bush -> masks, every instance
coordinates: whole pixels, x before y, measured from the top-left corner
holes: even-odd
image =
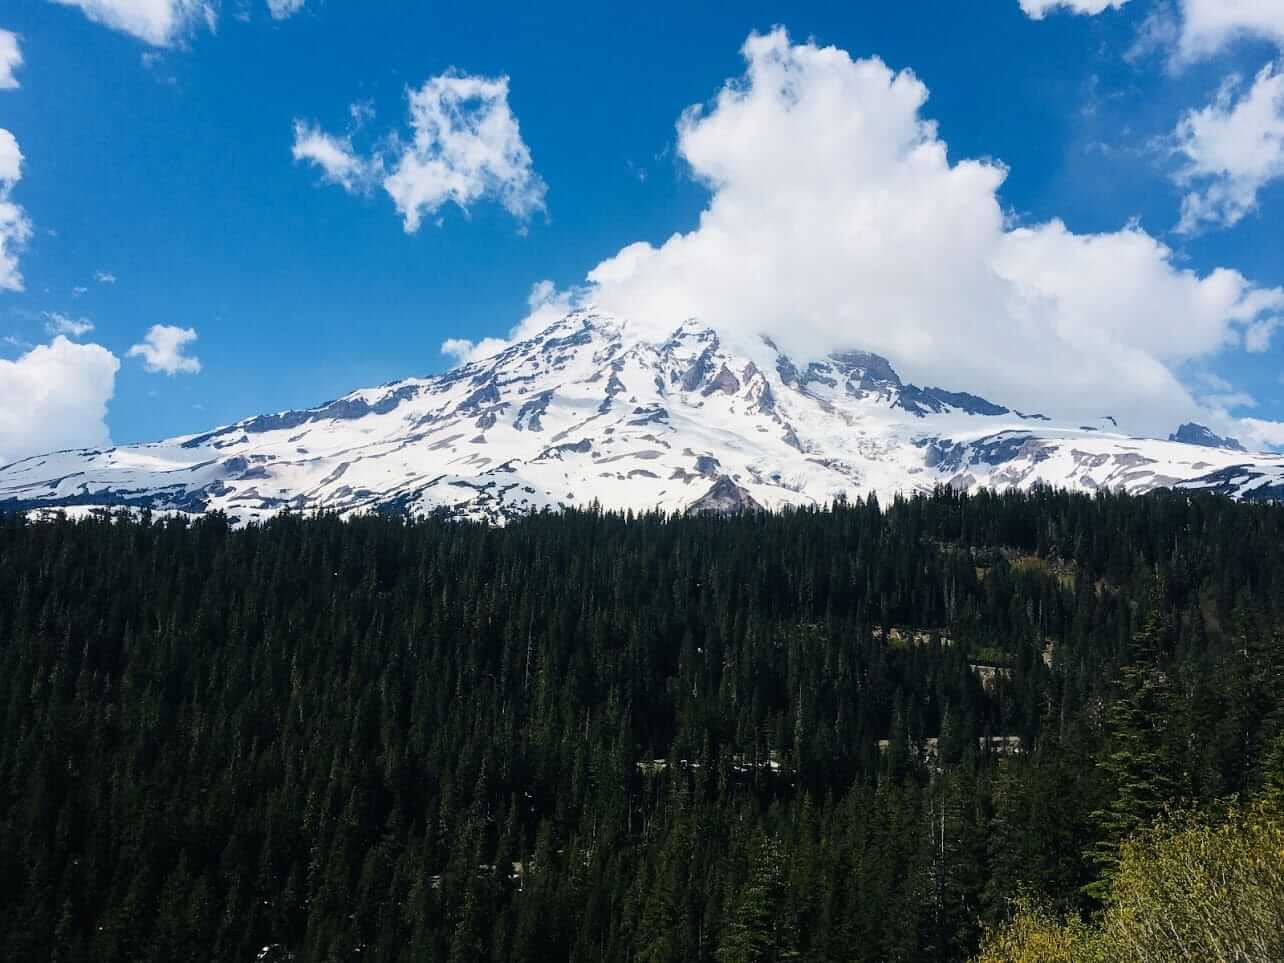
[[[976,963],[1185,963],[1278,963],[1284,959],[1284,819],[1276,812],[1260,806],[1248,810],[1233,809],[1216,823],[1189,817],[1160,825],[1124,843],[1117,875],[1112,879],[1105,909],[1093,926],[1053,917],[1028,900],[1017,901],[1010,923],[989,935]]]
[[[988,933],[981,953],[974,963],[1086,963],[1090,958],[1093,933],[1079,919],[1063,920],[1056,917],[1030,898],[1024,896],[1015,900],[1013,916],[1003,928]]]

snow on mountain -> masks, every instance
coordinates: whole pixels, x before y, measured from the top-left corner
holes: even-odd
[[[52,453],[0,467],[0,507],[19,509],[131,506],[182,512],[222,511],[241,524],[289,510],[433,512],[497,520],[540,509],[600,503],[604,508],[715,511],[820,504],[873,491],[882,497],[945,485],[1002,489],[1043,483],[1079,490],[1190,487],[1252,499],[1284,495],[1284,456],[1238,452],[1217,437],[1191,444],[1192,432],[1165,441],[1127,437],[1108,416],[1097,425],[1064,428],[1040,414],[1018,412],[965,392],[905,384],[885,358],[862,352],[841,352],[819,360],[789,359],[767,341],[753,357],[730,350],[714,330],[690,321],[662,340],[648,339],[621,320],[590,311],[574,312],[532,339],[444,374],[359,390],[317,408],[264,415],[201,434],[151,444]]]

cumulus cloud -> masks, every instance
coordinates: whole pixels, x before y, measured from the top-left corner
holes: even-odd
[[[1179,55],[1186,60],[1193,60],[1213,55],[1235,39],[1246,36],[1260,36],[1284,47],[1284,0],[1182,0],[1182,26],[1179,41]]]
[[[1193,188],[1184,198],[1179,233],[1192,233],[1204,226],[1232,226],[1257,208],[1259,192],[1270,182],[1284,176],[1284,75],[1273,64],[1262,68],[1247,92],[1238,76],[1226,80],[1211,105],[1185,114],[1174,133],[1176,149],[1185,159],[1175,176],[1179,184]]]
[[[305,6],[306,0],[267,0],[267,5],[271,16],[277,20],[287,19],[297,13]]]
[[[425,213],[431,215],[449,201],[464,209],[485,196],[498,200],[514,217],[525,218],[544,208],[545,186],[533,169],[531,155],[508,103],[509,78],[487,78],[450,73],[434,78],[410,95],[410,120],[414,139],[403,147],[395,167],[383,183],[403,217],[407,232],[417,230]]]
[[[86,318],[77,319],[58,312],[44,312],[46,331],[52,335],[62,335],[72,338],[79,338],[94,330],[94,324]]]
[[[1073,13],[1085,15],[1097,15],[1108,9],[1121,9],[1129,0],[1019,0],[1021,8],[1027,15],[1034,19],[1042,19],[1049,13],[1059,9],[1063,9]]]
[[[532,157],[508,102],[509,78],[487,78],[450,71],[408,92],[410,138],[393,132],[384,147],[366,156],[355,151],[350,136],[328,135],[315,124],[295,120],[293,157],[316,164],[325,179],[352,192],[364,191],[377,182],[392,199],[408,233],[418,231],[425,217],[432,217],[448,202],[466,211],[479,201],[494,200],[521,221],[545,209],[546,185],[533,169]],[[359,124],[366,115],[354,113]]]
[[[15,75],[15,71],[23,64],[23,60],[18,36],[14,33],[0,28],[0,90],[8,90],[17,89],[20,85]]]
[[[25,288],[18,264],[18,254],[32,235],[32,226],[22,207],[10,200],[13,187],[21,180],[23,156],[16,139],[10,131],[0,128],[0,290],[21,291]]]
[[[169,47],[180,43],[202,25],[214,31],[217,21],[215,5],[209,0],[51,0],[55,3],[79,8],[92,21],[133,36],[155,47]]]
[[[1007,170],[995,161],[951,160],[934,124],[921,113],[929,92],[911,72],[891,70],[878,59],[854,60],[841,49],[792,42],[781,30],[750,37],[744,48],[747,72],[726,85],[711,104],[689,108],[678,122],[678,154],[712,194],[696,228],[658,244],[632,243],[591,270],[577,302],[591,302],[655,333],[665,333],[689,317],[700,317],[751,352],[765,334],[798,359],[859,347],[886,355],[915,382],[973,391],[1010,406],[1085,420],[1113,413],[1130,430],[1165,435],[1174,423],[1199,415],[1209,424],[1223,424],[1196,400],[1174,372],[1190,361],[1262,341],[1260,324],[1284,313],[1284,289],[1259,289],[1235,270],[1221,269],[1202,275],[1178,265],[1171,250],[1133,222],[1110,234],[1076,234],[1060,221],[1015,226],[997,196]]]
[[[107,405],[114,393],[114,383],[120,362],[110,351],[97,344],[78,344],[58,335],[50,344],[33,347],[15,361],[0,360],[0,462],[8,462],[33,454],[67,448],[109,445],[111,440],[105,420]]]
[[[186,346],[198,338],[196,330],[191,328],[185,329],[175,326],[157,324],[148,329],[142,343],[133,345],[128,352],[129,357],[142,357],[146,371],[153,373],[163,373],[171,376],[182,373],[195,374],[201,372],[201,361],[196,357],[185,354]]]
[[[95,279],[98,283],[111,285],[116,283],[118,279],[113,273],[99,270],[100,271],[95,272]]]

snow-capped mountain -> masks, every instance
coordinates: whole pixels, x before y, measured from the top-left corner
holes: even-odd
[[[714,330],[690,321],[663,339],[648,338],[616,318],[578,310],[528,341],[441,375],[359,390],[317,408],[259,416],[198,435],[104,450],[68,451],[33,457],[0,468],[0,506],[15,509],[123,505],[184,512],[222,511],[242,523],[284,510],[433,512],[500,520],[529,511],[597,502],[610,509],[714,510],[820,504],[873,491],[882,496],[946,485],[1002,489],[1044,483],[1075,489],[1191,487],[1252,499],[1284,495],[1284,455],[1246,453],[1199,425],[1186,425],[1167,441],[1126,437],[1108,417],[1091,426],[1059,426],[1042,415],[1012,410],[968,393],[905,384],[885,358],[862,352],[837,353],[819,360],[790,359],[767,342],[753,359],[729,349]]]

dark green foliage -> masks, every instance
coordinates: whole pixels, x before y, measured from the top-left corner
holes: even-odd
[[[1183,804],[1191,792],[1180,759],[1182,748],[1175,731],[1173,682],[1165,664],[1168,635],[1163,585],[1155,584],[1143,624],[1133,637],[1129,662],[1121,668],[1114,697],[1106,712],[1105,740],[1096,766],[1105,774],[1109,805],[1092,814],[1097,829],[1090,856],[1101,874],[1084,891],[1093,898],[1104,898],[1118,861],[1119,845],[1161,817],[1166,807]]]
[[[460,522],[286,517],[235,532],[223,520],[0,521],[0,960],[518,961],[963,960],[1022,889],[1073,912],[1123,837],[1155,817],[1168,799],[1194,805],[1283,786],[1284,508],[1177,495],[1087,497],[1042,491],[839,504],[833,510],[719,519],[616,516],[590,511],[532,517],[500,529]]]

